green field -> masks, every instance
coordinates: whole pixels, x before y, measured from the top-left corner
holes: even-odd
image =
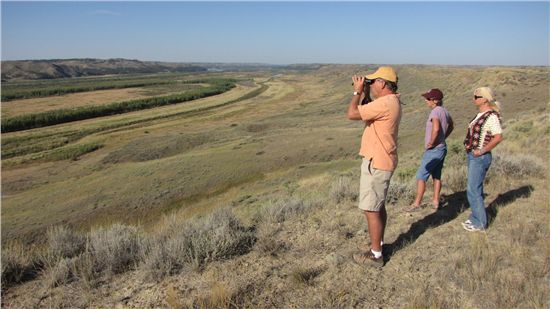
[[[177,297],[194,297],[196,306],[225,307],[206,295],[185,294],[176,287],[184,285],[192,291],[204,283],[212,294],[217,289],[210,285],[219,275],[228,298],[243,292],[249,300],[236,306],[293,307],[294,292],[278,285],[290,282],[293,289],[307,288],[309,307],[351,307],[361,304],[359,296],[348,290],[339,291],[330,278],[320,276],[326,269],[316,264],[328,253],[313,245],[324,241],[317,233],[355,234],[363,225],[359,214],[349,223],[353,202],[335,207],[333,215],[325,206],[334,204],[326,195],[336,178],[346,177],[356,183],[360,159],[357,155],[363,124],[346,120],[346,113],[351,94],[351,76],[373,70],[374,66],[324,65],[315,70],[292,70],[245,72],[227,72],[184,76],[195,84],[213,84],[213,80],[229,80],[234,87],[225,91],[185,102],[109,115],[2,134],[2,245],[21,243],[25,246],[44,244],[47,228],[62,225],[83,233],[116,223],[139,225],[147,233],[155,234],[164,228],[165,215],[173,215],[182,220],[194,219],[228,206],[245,225],[252,226],[266,204],[286,198],[300,198],[317,208],[289,219],[302,236],[295,235],[290,228],[271,226],[273,239],[286,241],[292,249],[279,251],[281,264],[263,254],[259,259],[284,273],[284,280],[255,282],[270,292],[282,291],[287,299],[262,303],[263,292],[249,294],[245,282],[238,281],[239,286],[228,284],[231,274],[223,272],[221,264],[215,264],[200,278],[200,273],[191,273],[184,284],[177,280],[160,286],[168,304],[170,286],[175,286]],[[411,181],[421,156],[425,121],[429,112],[420,94],[431,88],[440,88],[445,94],[444,105],[455,119],[455,131],[450,137],[457,150],[456,155],[446,166],[459,170],[461,163],[460,144],[468,122],[477,112],[472,102],[473,89],[483,86],[492,86],[503,106],[503,118],[513,139],[504,149],[516,153],[527,147],[523,134],[547,136],[550,72],[548,68],[526,67],[449,67],[396,65],[399,76],[399,90],[404,107],[399,136],[399,167],[393,179],[405,186]],[[88,78],[74,81],[29,82],[11,86],[10,93],[33,93],[33,89],[85,89],[92,98],[100,85],[123,85],[133,88],[138,82],[146,81],[153,99],[173,92],[173,76],[131,76],[124,78]],[[392,237],[405,233],[416,218],[396,215],[393,223]],[[522,186],[517,180],[510,189],[503,183],[494,181],[491,198]],[[529,145],[529,153],[548,163],[544,144]],[[229,271],[236,271],[242,263],[250,263],[243,258],[229,261]],[[329,289],[331,294],[316,302],[313,291],[321,294],[324,288]],[[412,269],[415,262],[396,258],[396,262]],[[419,287],[407,300],[429,293]],[[328,236],[327,246],[337,246],[340,240]],[[260,270],[248,270],[245,276],[254,277],[266,269]],[[398,264],[389,268],[387,276],[398,274]],[[395,204],[403,205],[411,202],[399,195]],[[539,190],[542,181],[537,177],[532,184]],[[309,266],[302,256],[313,258],[315,262]],[[445,194],[453,197],[454,189],[446,188]],[[89,301],[99,307],[109,304]],[[53,103],[59,96],[47,96]],[[342,271],[347,274],[354,271],[345,267]],[[323,252],[323,256],[316,258],[314,252]],[[337,272],[332,270],[325,273],[336,276]],[[537,204],[545,197],[537,195]],[[292,259],[300,261],[290,267]]]

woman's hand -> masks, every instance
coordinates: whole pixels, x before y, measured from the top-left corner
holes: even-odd
[[[477,149],[476,148],[473,152],[473,156],[476,157],[478,157],[484,154],[483,150]]]

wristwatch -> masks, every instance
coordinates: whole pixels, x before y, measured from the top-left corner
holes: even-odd
[[[354,91],[353,93],[353,97],[354,96],[360,95],[360,93],[356,91]]]

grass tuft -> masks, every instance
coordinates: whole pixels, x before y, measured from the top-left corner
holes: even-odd
[[[79,254],[84,251],[86,244],[86,236],[79,234],[65,226],[56,226],[48,229],[47,232],[47,236],[48,246],[49,252],[55,260],[66,258],[71,258]]]
[[[293,270],[292,269],[291,275],[292,281],[296,284],[301,285],[305,285],[310,286],[314,284],[314,279],[321,274],[321,270],[317,268],[304,268],[298,267]]]
[[[306,204],[303,200],[299,198],[294,197],[292,198],[284,198],[279,200],[271,201],[265,206],[259,216],[259,221],[267,223],[281,223],[290,218],[296,215],[304,212],[309,206],[309,204]]]
[[[221,260],[246,253],[251,249],[255,239],[254,232],[245,228],[231,212],[225,209],[221,209],[202,219],[191,221],[178,221],[173,217],[167,220],[170,225],[154,239],[144,254],[142,263],[140,267],[143,271],[146,278],[155,280],[159,280],[168,275],[184,270],[200,269],[206,264],[216,260]]]
[[[143,243],[143,237],[139,229],[133,226],[119,224],[115,224],[108,228],[100,228],[91,232],[89,240],[90,244],[90,249],[93,259],[93,265],[95,271],[109,275],[120,273],[125,271],[134,267],[137,262],[141,252],[141,247]]]
[[[413,182],[404,183],[397,180],[391,181],[388,189],[387,198],[387,202],[393,204],[398,204],[409,203],[415,196],[415,183]]]
[[[340,177],[331,184],[329,191],[329,196],[331,200],[338,204],[346,200],[356,201],[359,194],[359,190],[358,186],[357,181],[353,181],[350,177]]]
[[[527,154],[516,154],[504,153],[502,154],[494,154],[492,165],[488,174],[488,178],[506,176],[510,177],[523,178],[531,176],[536,177],[540,177],[544,176],[545,166],[540,158]]]
[[[17,242],[11,242],[5,245],[2,245],[1,256],[1,269],[2,273],[1,275],[2,289],[27,280],[33,278],[37,275],[41,260],[36,253],[36,250],[31,249]]]

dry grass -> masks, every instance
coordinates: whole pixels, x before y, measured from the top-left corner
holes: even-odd
[[[468,234],[459,224],[467,218],[465,195],[465,162],[458,134],[451,145],[443,173],[444,192],[449,198],[449,207],[437,212],[427,208],[411,214],[401,212],[401,204],[410,202],[413,186],[410,181],[420,160],[421,133],[411,129],[426,115],[414,112],[410,103],[401,132],[404,137],[400,154],[400,171],[394,175],[388,210],[389,217],[384,249],[387,262],[382,270],[356,266],[349,257],[369,241],[364,220],[356,205],[359,161],[356,156],[361,127],[342,119],[349,96],[343,96],[353,67],[335,68],[329,66],[313,74],[286,76],[269,84],[270,88],[259,96],[242,103],[201,115],[154,122],[145,127],[125,128],[102,135],[106,146],[70,165],[62,162],[16,167],[5,176],[11,188],[24,179],[30,182],[3,199],[2,222],[11,222],[10,230],[20,233],[16,207],[34,225],[32,196],[40,195],[58,218],[72,208],[89,211],[88,221],[98,212],[107,216],[132,214],[152,218],[145,231],[128,225],[116,233],[96,228],[87,235],[87,245],[82,249],[69,233],[58,231],[58,239],[67,239],[69,246],[55,245],[58,259],[40,279],[9,288],[5,297],[10,304],[24,299],[25,307],[90,307],[261,308],[404,308],[482,308],[475,299],[484,299],[483,308],[548,308],[549,243],[546,153],[548,120],[537,114],[519,117],[506,127],[513,132],[495,152],[494,171],[486,185],[486,200],[491,218],[489,230],[482,234]],[[462,96],[459,86],[470,85],[470,70],[460,71],[468,76],[452,92],[446,104],[455,110],[467,108],[457,102]],[[43,300],[29,296],[37,284],[49,287]],[[413,93],[428,89],[433,80],[428,79],[415,89],[402,89]],[[205,143],[184,144],[194,136],[206,137]],[[107,206],[92,210],[98,192],[98,199]],[[172,215],[157,222],[163,210],[170,210]],[[407,70],[403,77],[405,81],[417,75]],[[506,90],[510,100],[517,96],[515,90]],[[232,210],[207,215],[224,206]],[[50,214],[44,213],[41,220],[52,223]],[[120,149],[139,151],[133,157]],[[178,139],[182,148],[169,148]],[[94,142],[98,136],[91,135],[86,142]],[[529,144],[533,133],[540,138]],[[312,99],[311,92],[324,99]],[[96,232],[96,246],[90,240]]]
[[[343,110],[349,99],[349,76],[356,71],[366,70],[368,67],[346,66],[323,66],[320,70],[302,74],[288,73],[270,80],[266,84],[269,88],[258,96],[231,105],[194,114],[184,114],[205,107],[216,106],[238,98],[256,88],[241,86],[223,95],[186,104],[42,129],[3,135],[3,153],[18,154],[14,164],[3,170],[3,190],[10,196],[4,199],[3,224],[6,228],[5,238],[33,238],[44,235],[46,226],[60,224],[63,219],[73,225],[86,228],[124,214],[128,217],[126,223],[144,222],[153,225],[165,211],[182,208],[196,209],[203,200],[218,197],[229,189],[256,182],[274,171],[283,171],[313,164],[338,160],[352,162],[356,157],[361,125],[344,119]],[[419,148],[422,134],[417,128],[418,123],[425,120],[428,110],[419,110],[417,103],[421,103],[420,92],[441,81],[441,74],[447,78],[443,81],[453,86],[445,103],[457,120],[457,131],[451,136],[459,138],[462,119],[466,119],[476,112],[465,98],[471,98],[470,82],[485,82],[476,75],[480,71],[468,68],[399,67],[406,108],[401,126],[400,155]],[[65,145],[69,147],[80,139],[79,144],[104,145],[91,153],[79,156],[78,164],[70,164],[64,160],[53,162],[54,157],[41,156],[42,160],[30,160],[35,156]],[[547,94],[538,88],[529,88],[534,97],[525,108],[537,108],[546,101],[537,99]],[[231,77],[256,77],[256,82],[263,82],[271,77],[267,72],[248,74],[226,74]],[[38,210],[41,204],[47,204],[53,216],[43,216]],[[519,96],[513,89],[506,89],[506,100],[512,101]],[[21,213],[29,213],[28,224],[22,225]],[[205,202],[207,210],[224,205]],[[504,119],[511,118],[519,112],[507,111]],[[460,80],[460,84],[451,83],[456,79]],[[35,196],[42,196],[39,203]],[[123,179],[134,179],[129,183]]]
[[[359,190],[357,182],[352,180],[350,177],[343,177],[338,178],[331,186],[329,192],[329,196],[334,203],[339,203],[347,200],[356,201],[359,194]]]
[[[143,243],[143,237],[140,230],[136,227],[116,224],[108,228],[101,228],[93,230],[90,234],[89,239],[89,249],[94,259],[94,270],[109,275],[120,273],[135,267],[139,260],[141,254]]]
[[[250,250],[254,242],[254,234],[242,226],[240,222],[228,210],[219,210],[203,219],[190,222],[179,220],[174,217],[165,219],[166,227],[161,233],[153,238],[142,255],[143,261],[140,268],[147,279],[160,280],[169,275],[183,271],[198,270],[213,261],[221,260],[245,253]]]
[[[547,227],[539,226],[528,231],[523,230],[524,226],[518,229],[524,220],[514,216],[505,225],[493,226],[487,234],[482,233],[473,235],[464,243],[462,249],[453,253],[445,259],[447,268],[440,268],[439,274],[417,288],[413,294],[412,308],[441,307],[498,308],[543,308],[548,305],[546,291],[547,286],[544,282],[549,274],[548,261],[550,247],[545,235],[548,231]],[[543,210],[538,210],[534,213],[522,213],[526,220],[532,220],[531,216]],[[518,235],[528,236],[532,241],[517,241]],[[545,214],[543,219],[549,219]]]
[[[10,242],[2,246],[1,255],[1,265],[2,263],[1,272],[2,290],[8,287],[22,282],[34,278],[38,272],[42,262],[40,256],[35,248],[31,248],[18,242]]]

